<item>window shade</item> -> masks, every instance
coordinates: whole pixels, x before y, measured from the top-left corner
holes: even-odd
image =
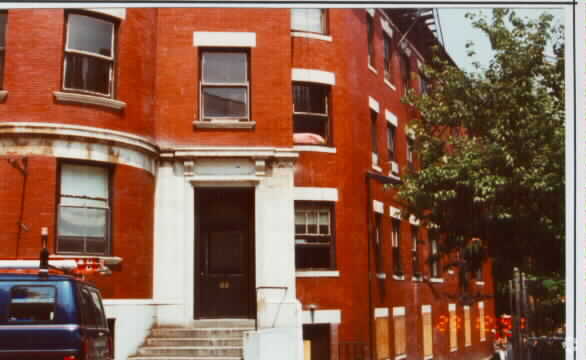
[[[321,33],[325,32],[322,19],[322,9],[291,9],[292,19],[292,29],[296,30],[312,32]]]

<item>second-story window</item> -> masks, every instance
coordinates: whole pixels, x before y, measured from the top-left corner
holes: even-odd
[[[385,33],[383,34],[384,52],[384,79],[390,82],[392,81],[392,45],[390,36],[389,36]]]
[[[5,37],[6,29],[7,15],[7,11],[0,11],[0,89],[4,88],[3,80],[4,68],[5,46]]]
[[[306,202],[295,202],[295,241],[296,245],[295,256],[296,268],[299,270],[322,269],[331,269],[335,268],[333,220],[333,207],[329,204]]]
[[[411,227],[412,247],[412,258],[413,276],[418,279],[422,277],[421,265],[421,261],[420,261],[418,248],[419,246],[419,229],[416,225]]]
[[[410,170],[414,170],[414,140],[408,136],[407,141],[407,163],[408,167]]]
[[[370,111],[371,119],[371,149],[373,155],[373,159],[376,159],[377,161],[373,160],[373,164],[377,166],[378,160],[378,149],[377,143],[378,139],[377,128],[377,121],[378,113],[372,110]]]
[[[291,9],[291,28],[293,31],[314,32],[312,33],[327,34],[327,28],[326,9],[316,9],[312,8],[310,9]]]
[[[113,97],[114,81],[115,49],[115,22],[79,13],[67,13],[67,25],[64,62],[63,87],[66,90],[77,91],[92,94]]]
[[[293,83],[293,116],[294,124],[293,129],[295,134],[311,134],[318,139],[317,143],[322,144],[331,144],[330,127],[330,121],[328,111],[328,101],[330,86],[310,83]]]
[[[249,121],[249,96],[248,53],[244,51],[207,51],[203,50],[201,58],[201,121]]]
[[[396,157],[396,127],[392,124],[388,123],[387,126],[387,146],[389,161],[395,161]]]
[[[374,58],[375,54],[374,49],[374,32],[373,17],[368,14],[367,12],[366,16],[367,32],[368,56],[368,64],[372,67],[374,67]]]
[[[438,278],[440,274],[440,263],[438,247],[438,235],[436,231],[431,231],[429,235],[430,254],[431,258],[430,265],[430,274],[432,278]]]
[[[401,245],[400,226],[400,220],[394,219],[392,220],[391,241],[392,250],[393,266],[393,271],[394,275],[399,276],[403,276],[402,264],[401,259],[401,253],[400,249]]]
[[[58,212],[58,221],[57,252],[87,255],[109,255],[111,246],[110,241],[110,205],[109,172],[106,167],[82,164],[65,163],[61,165],[60,190]]]

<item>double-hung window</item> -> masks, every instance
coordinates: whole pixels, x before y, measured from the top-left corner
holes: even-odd
[[[384,79],[390,82],[392,81],[392,48],[391,37],[385,33],[383,34],[384,56]]]
[[[110,237],[110,210],[109,171],[107,167],[82,164],[65,163],[61,165],[60,188],[58,211],[57,252],[64,254],[69,253],[87,255],[109,255],[111,250]]]
[[[327,34],[327,18],[325,9],[318,9],[312,8],[310,9],[291,9],[291,30],[296,31],[309,32],[321,34]]]
[[[408,93],[407,92],[411,87],[411,69],[410,60],[408,56],[405,52],[406,51],[402,51],[399,57],[400,59],[400,68],[403,90],[404,94]]]
[[[387,149],[388,153],[389,161],[394,161],[396,158],[396,126],[388,122],[387,127]]]
[[[3,80],[4,69],[5,47],[5,38],[7,18],[7,11],[0,11],[0,89],[4,89]]]
[[[248,52],[244,51],[209,51],[203,50],[201,57],[201,87],[200,91],[201,97],[201,120],[206,121],[249,121],[249,106],[250,90],[249,77]]]
[[[375,55],[374,46],[374,24],[373,17],[369,14],[367,12],[366,16],[367,34],[368,56],[368,65],[372,67],[374,67],[374,59]]]
[[[393,266],[393,271],[394,275],[399,276],[403,276],[403,272],[402,267],[400,245],[401,241],[400,236],[400,220],[394,219],[392,220],[391,241],[392,250]]]
[[[421,278],[422,274],[421,267],[421,262],[419,257],[419,253],[418,249],[419,245],[419,229],[416,225],[411,227],[412,253],[412,257],[413,277],[417,279]]]
[[[316,135],[320,138],[320,143],[327,144],[331,144],[330,127],[330,122],[328,110],[329,105],[328,102],[330,87],[326,85],[311,83],[300,83],[293,83],[293,115],[294,125],[293,127],[294,133],[299,134],[307,133]]]
[[[370,111],[371,119],[371,149],[373,156],[372,155],[374,165],[378,165],[378,148],[377,144],[378,140],[377,125],[377,120],[378,114],[376,111],[372,110]]]
[[[109,97],[113,97],[114,85],[115,49],[116,24],[112,21],[80,13],[67,13],[67,26],[64,56],[63,88],[67,90]]]
[[[430,255],[430,274],[432,278],[438,278],[440,274],[440,261],[438,249],[438,235],[436,231],[430,231],[429,235]]]
[[[407,141],[407,163],[408,167],[410,170],[414,170],[414,140],[408,136]]]
[[[333,221],[333,209],[330,204],[303,202],[295,202],[295,218],[296,268],[301,270],[306,269],[334,269],[335,265]]]

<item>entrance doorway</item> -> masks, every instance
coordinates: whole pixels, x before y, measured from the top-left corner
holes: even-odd
[[[254,190],[250,188],[197,188],[195,195],[196,232],[195,291],[195,318],[251,318],[254,314],[254,235]]]

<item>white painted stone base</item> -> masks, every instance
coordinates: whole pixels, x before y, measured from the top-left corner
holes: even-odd
[[[300,327],[292,327],[288,328],[282,328],[264,329],[245,333],[244,342],[244,360],[303,360],[303,352],[300,345],[302,343],[302,333]]]

